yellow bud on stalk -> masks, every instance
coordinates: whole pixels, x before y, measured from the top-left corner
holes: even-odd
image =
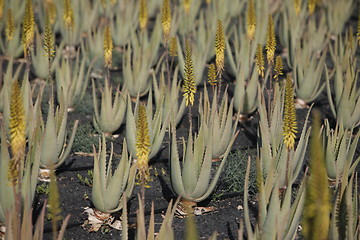
[[[147,5],[146,0],[140,0],[139,11],[139,22],[141,31],[143,31],[145,30],[147,26],[148,20]]]
[[[279,76],[282,75],[283,75],[282,69],[283,71],[283,65],[281,56],[277,56],[275,62],[275,73],[276,73],[274,77],[275,79],[279,79]]]
[[[70,30],[73,30],[74,26],[74,21],[73,10],[71,4],[71,0],[64,0],[64,10],[63,17],[65,24],[66,28]]]
[[[46,3],[46,10],[49,17],[50,24],[53,25],[55,23],[56,17],[56,8],[55,4],[52,0],[48,0]]]
[[[173,57],[177,56],[178,53],[176,52],[178,52],[177,39],[176,37],[172,37],[171,39],[169,52],[171,57]]]
[[[293,0],[294,6],[295,11],[297,16],[299,16],[301,9],[301,0]]]
[[[44,32],[44,49],[47,54],[48,59],[50,59],[54,57],[55,55],[55,49],[54,45],[55,39],[54,41],[54,36],[52,28],[49,14],[46,14],[46,20]]]
[[[208,81],[212,86],[216,86],[218,82],[217,78],[216,69],[214,64],[210,64],[209,66],[208,73]]]
[[[273,19],[271,15],[269,15],[268,20],[267,37],[266,41],[267,59],[268,64],[273,64],[274,62],[274,58],[276,47],[276,41],[274,24]]]
[[[34,13],[33,9],[32,0],[27,0],[25,6],[25,13],[23,21],[22,44],[23,43],[25,57],[29,56],[29,52],[30,48],[33,44],[35,32],[35,26]]]
[[[3,15],[4,4],[4,0],[0,0],[0,19],[2,19]]]
[[[186,106],[190,105],[189,104],[193,105],[194,101],[194,95],[196,92],[195,78],[194,71],[194,67],[192,58],[192,54],[189,40],[186,40],[185,62],[184,76],[183,89],[184,93],[183,96],[185,96],[186,100]]]
[[[256,14],[254,2],[253,0],[249,0],[248,2],[247,13],[247,35],[249,40],[251,40],[254,38],[256,27]]]
[[[258,44],[256,52],[255,61],[257,68],[258,73],[263,79],[264,77],[264,72],[265,68],[264,65],[264,61],[263,52],[261,44]]]
[[[22,93],[17,80],[12,85],[11,94],[10,117],[10,143],[12,154],[11,160],[9,164],[8,175],[9,180],[15,185],[18,180],[19,170],[21,161],[24,159],[25,153],[25,148],[26,140],[25,133],[26,129],[25,114],[22,97]]]
[[[286,145],[287,149],[294,149],[295,140],[296,136],[295,133],[297,133],[297,127],[296,114],[294,102],[293,84],[290,75],[287,75],[286,83],[285,88],[284,111],[283,116],[283,126],[284,144]]]
[[[150,179],[149,167],[148,166],[150,150],[150,141],[148,125],[147,119],[146,110],[144,105],[139,105],[137,120],[136,146],[137,166],[138,170],[138,174],[137,178],[140,182],[139,183],[143,185],[147,185],[146,184]]]
[[[163,0],[162,11],[161,22],[162,20],[162,22],[163,33],[164,37],[166,43],[169,36],[171,28],[171,13],[170,0]]]
[[[110,68],[111,68],[112,62],[112,54],[113,46],[111,30],[109,25],[108,24],[105,28],[104,33],[104,55],[105,67]]]
[[[12,13],[12,9],[8,9],[7,13],[6,28],[6,35],[7,41],[11,41],[13,39],[14,35],[15,27],[14,22],[14,18]]]
[[[224,69],[224,62],[225,44],[225,38],[222,24],[220,20],[218,20],[217,25],[217,29],[215,42],[215,46],[216,64],[217,73],[221,78],[222,72]]]
[[[316,5],[317,1],[318,0],[308,0],[308,7],[309,15],[312,15],[315,10]]]
[[[190,9],[191,5],[191,0],[183,0],[184,9],[186,14],[189,14]]]

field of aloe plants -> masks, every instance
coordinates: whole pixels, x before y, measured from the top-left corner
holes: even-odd
[[[68,0],[0,0],[0,239],[189,239],[360,239],[359,183],[360,91],[359,81],[360,61],[360,6],[357,0]]]

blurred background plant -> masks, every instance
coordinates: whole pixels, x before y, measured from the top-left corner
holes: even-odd
[[[341,122],[336,124],[335,130],[331,128],[328,120],[326,118],[322,135],[323,139],[323,144],[325,151],[325,159],[328,179],[336,182],[336,186],[340,182],[344,173],[347,173],[350,177],[356,168],[360,160],[360,156],[355,159],[355,151],[358,144],[360,133],[355,134],[353,129],[347,130],[349,129],[344,128]]]
[[[345,71],[342,70],[342,65],[338,62],[335,63],[333,78],[334,84],[333,95],[331,90],[330,83],[331,80],[328,71],[326,74],[326,81],[327,87],[328,99],[330,106],[331,111],[336,120],[342,122],[345,128],[350,129],[359,125],[360,123],[360,89],[357,85],[358,73],[356,66],[356,62],[350,62]]]
[[[160,80],[158,81],[155,74],[153,72],[153,78],[154,96],[157,109],[163,108],[162,120],[164,124],[168,116],[170,116],[170,124],[178,125],[182,118],[184,114],[185,110],[185,99],[183,96],[182,100],[179,95],[182,86],[178,83],[178,79],[179,65],[174,70],[172,79],[170,78],[171,83],[169,87],[165,82],[165,71],[164,66],[161,70]],[[181,100],[179,101],[179,97]]]
[[[86,69],[87,55],[83,52],[80,56],[80,51],[77,51],[75,60],[66,58],[62,58],[61,62],[56,69],[55,74],[56,85],[57,97],[58,102],[60,102],[62,97],[60,93],[63,93],[69,111],[73,111],[77,104],[80,104],[85,94],[90,76],[90,72],[92,67],[90,64],[86,74]]]

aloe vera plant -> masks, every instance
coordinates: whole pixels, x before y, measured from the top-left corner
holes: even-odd
[[[337,182],[341,180],[344,173],[348,173],[348,176],[352,175],[358,164],[360,160],[360,157],[354,159],[355,152],[358,142],[360,135],[358,132],[353,140],[353,129],[348,130],[344,128],[341,123],[337,123],[336,128],[331,130],[328,120],[325,120],[325,127],[323,131],[323,145],[325,149],[325,157],[327,173],[329,179]]]
[[[81,34],[88,31],[88,26],[93,26],[99,15],[98,10],[98,5],[101,3],[97,1],[92,3],[91,1],[87,0],[83,1],[69,1],[69,5],[65,7],[65,1],[53,1],[56,5],[57,12],[62,13],[57,15],[57,20],[58,26],[55,26],[56,30],[60,32],[67,46],[73,46],[79,44],[81,40]],[[64,20],[68,15],[72,15],[72,21],[71,26]]]
[[[298,49],[295,51],[294,72],[295,91],[298,98],[306,103],[309,103],[313,101],[321,94],[325,87],[325,83],[321,83],[322,75],[325,68],[325,59],[327,52],[325,51],[318,62],[316,54],[312,54],[310,49]]]
[[[76,131],[78,124],[78,120],[75,120],[73,130],[67,142],[67,138],[66,127],[68,118],[67,105],[62,96],[60,104],[55,110],[54,102],[52,94],[49,101],[49,106],[47,119],[45,125],[39,110],[38,117],[38,121],[41,126],[42,132],[42,137],[41,142],[42,146],[41,159],[41,164],[43,168],[49,168],[51,167],[56,168],[60,166],[66,159],[70,153],[71,149],[75,136]]]
[[[80,52],[77,52],[75,62],[71,63],[69,59],[62,58],[60,65],[56,69],[56,86],[57,92],[63,92],[68,106],[70,111],[74,108],[76,104],[79,104],[82,100],[85,94],[89,79],[91,68],[91,64],[89,67],[86,74],[85,65],[86,67],[87,56],[85,55],[80,56]],[[57,98],[60,103],[61,94],[57,94]]]
[[[150,90],[151,84],[150,74],[153,70],[151,69],[152,65],[156,62],[157,55],[156,54],[160,44],[161,36],[160,26],[157,22],[149,40],[147,34],[138,36],[134,33],[132,33],[131,40],[131,44],[127,48],[123,56],[123,77],[124,83],[127,87],[129,92],[132,97],[137,97],[138,93],[141,96],[145,95]]]
[[[118,4],[114,8],[115,10],[113,14],[114,21],[110,21],[111,27],[111,31],[113,34],[113,38],[115,45],[120,46],[124,46],[128,42],[131,37],[131,33],[138,27],[138,21],[137,6],[136,1],[126,0],[122,1],[118,1]],[[150,6],[153,4],[149,4]]]
[[[247,115],[253,113],[256,109],[258,105],[257,99],[258,97],[258,78],[259,76],[258,71],[252,71],[252,73],[248,70],[241,66],[236,78],[234,94],[234,107],[239,114]]]
[[[335,201],[332,207],[332,217],[330,221],[329,239],[333,240],[340,239],[357,239],[360,237],[359,226],[360,228],[359,209],[358,179],[356,174],[352,174],[349,180],[347,176],[343,178],[342,183],[336,192]]]
[[[158,105],[154,112],[152,102],[152,93],[150,92],[146,106],[146,118],[148,123],[150,142],[150,150],[149,159],[155,156],[160,150],[165,134],[165,132],[169,123],[169,115],[167,115],[166,119],[163,123],[163,107]],[[128,96],[127,104],[128,104],[126,116],[126,131],[125,135],[128,143],[128,150],[132,155],[136,155],[136,140],[137,126],[136,117],[138,112],[139,106],[139,98],[137,101],[134,111],[132,109],[131,105],[130,96]]]
[[[330,75],[326,70],[326,79],[328,98],[331,110],[334,116],[339,121],[341,121],[346,128],[350,129],[359,125],[360,123],[360,88],[356,86],[357,81],[358,77],[358,71],[356,71],[354,63],[350,63],[347,67],[347,69],[344,73],[342,70],[342,65],[338,62],[335,63],[334,84],[334,93],[332,94],[330,86]]]
[[[305,198],[305,181],[302,181],[300,187],[296,192],[295,200],[292,199],[294,190],[290,182],[284,191],[281,196],[279,192],[279,179],[278,179],[270,185],[263,184],[264,182],[259,159],[257,161],[258,197],[258,203],[259,209],[257,223],[253,229],[250,219],[251,213],[250,213],[248,192],[249,188],[250,158],[249,157],[245,179],[244,196],[244,220],[248,239],[284,239],[288,240],[296,238],[297,233],[297,229],[299,225]]]
[[[233,98],[231,101],[229,106],[228,104],[229,100],[228,99],[227,90],[225,92],[219,107],[218,108],[217,101],[217,94],[215,91],[213,97],[211,104],[210,102],[208,92],[205,85],[204,92],[204,97],[203,104],[201,101],[199,107],[200,121],[204,121],[208,127],[208,130],[211,132],[208,137],[212,136],[211,140],[212,142],[212,159],[220,158],[233,143],[238,133],[236,130],[238,119],[233,124]]]
[[[110,134],[117,130],[121,125],[124,121],[126,110],[126,98],[123,94],[127,92],[124,88],[122,92],[119,91],[119,88],[117,88],[113,100],[113,93],[112,88],[109,84],[106,79],[104,88],[101,92],[101,96],[100,111],[99,106],[96,94],[95,84],[92,80],[93,98],[94,110],[93,123],[97,131],[104,133]]]
[[[139,206],[137,214],[137,226],[136,235],[135,239],[148,240],[164,240],[168,239],[171,240],[175,239],[174,236],[174,232],[172,226],[173,219],[176,211],[176,207],[179,201],[179,198],[173,205],[173,200],[170,200],[169,204],[165,213],[159,232],[155,236],[155,225],[154,206],[154,202],[152,202],[150,220],[148,229],[148,233],[146,236],[145,213],[144,205],[139,194],[138,193]],[[128,240],[128,221],[126,201],[124,201],[122,215],[122,229],[121,240]],[[123,198],[126,198],[125,194]]]
[[[280,43],[287,48],[287,64],[291,67],[293,62],[292,60],[295,56],[295,50],[302,36],[304,29],[307,11],[306,4],[300,4],[299,8],[299,12],[296,12],[293,1],[287,1],[281,13],[281,19],[279,27],[279,33],[280,31],[279,37]]]
[[[170,116],[170,122],[175,125],[179,123],[183,116],[185,111],[185,99],[183,96],[181,102],[179,102],[181,87],[180,83],[178,83],[178,78],[179,66],[177,66],[174,72],[171,80],[170,87],[165,84],[164,68],[162,68],[159,83],[158,82],[154,73],[153,74],[153,82],[155,102],[157,107],[155,108],[163,108],[162,113],[163,111],[162,118],[163,122],[165,122],[168,115]]]
[[[106,155],[106,143],[105,136],[102,134],[102,140],[99,139],[99,152],[97,153],[94,146],[94,169],[92,193],[92,202],[97,210],[104,213],[110,213],[118,211],[126,204],[126,199],[130,197],[135,183],[136,166],[131,164],[132,159],[127,152],[127,145],[125,139],[123,146],[121,159],[116,169],[112,172],[113,147],[112,143],[108,162]]]
[[[330,0],[325,2],[324,1],[326,15],[327,19],[327,24],[329,27],[330,32],[335,35],[338,35],[342,33],[343,27],[351,15],[354,9],[353,7],[354,5],[354,1],[352,0]]]
[[[203,201],[211,194],[215,187],[225,163],[231,147],[229,146],[224,154],[221,162],[214,175],[211,174],[212,166],[212,132],[208,130],[207,126],[203,123],[200,127],[198,134],[193,137],[192,132],[192,127],[190,126],[187,144],[183,138],[183,148],[184,148],[182,160],[183,163],[181,168],[176,136],[176,131],[174,127],[172,129],[170,159],[170,177],[172,189],[176,196],[180,196],[182,201],[199,202]]]

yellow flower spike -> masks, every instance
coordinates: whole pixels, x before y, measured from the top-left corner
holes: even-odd
[[[52,28],[49,14],[46,14],[46,19],[44,33],[44,49],[47,55],[48,59],[52,59],[55,55],[55,49],[54,45],[55,39],[54,41],[54,36]]]
[[[217,25],[217,29],[215,42],[215,46],[216,64],[217,73],[221,78],[222,72],[224,69],[224,62],[225,44],[225,38],[222,24],[220,20],[218,20]]]
[[[32,0],[27,0],[25,6],[25,13],[23,21],[22,44],[23,43],[25,57],[29,56],[29,50],[30,48],[33,44],[35,32],[35,26],[34,13],[33,9]]]
[[[279,79],[279,76],[282,75],[283,75],[283,65],[281,56],[277,56],[275,62],[275,73],[276,73],[274,77],[275,79]]]
[[[189,104],[193,105],[194,101],[194,95],[196,92],[195,78],[194,71],[191,48],[189,40],[186,40],[185,62],[184,72],[184,76],[183,89],[184,93],[183,96],[185,96],[186,100],[186,106],[190,105]]]
[[[66,28],[70,30],[73,30],[74,26],[74,21],[73,10],[71,4],[71,0],[64,0],[64,8],[63,17],[65,24]]]
[[[248,1],[247,14],[247,34],[248,38],[250,41],[254,38],[256,27],[256,14],[255,9],[254,0],[250,0]]]
[[[6,28],[5,32],[6,30],[6,37],[8,41],[11,41],[13,39],[14,35],[15,27],[14,22],[14,18],[12,13],[12,9],[8,9],[7,12]]]
[[[317,5],[319,4],[319,0],[308,0],[308,7],[309,15],[312,15],[314,13],[316,6]]]
[[[315,111],[310,140],[310,157],[309,176],[306,180],[305,195],[305,200],[303,212],[303,233],[304,239],[315,240],[322,240],[329,239],[329,232],[331,209],[332,209],[331,202],[331,197],[329,189],[327,170],[326,170],[325,155],[320,132],[320,113]]]
[[[301,0],[293,0],[294,6],[295,11],[297,16],[299,16],[301,9]]]
[[[146,0],[140,0],[139,9],[139,23],[141,31],[144,31],[146,29],[148,21],[147,5]]]
[[[104,57],[105,67],[110,68],[111,68],[112,62],[112,54],[113,46],[111,30],[109,25],[108,24],[105,28],[104,33]]]
[[[169,36],[171,28],[171,11],[170,0],[163,0],[162,10],[162,14],[161,18],[162,24],[163,33],[165,41],[166,43]]]
[[[284,111],[283,116],[283,126],[284,144],[286,145],[287,149],[294,149],[295,139],[296,137],[295,133],[297,133],[297,128],[296,113],[294,103],[293,84],[290,75],[287,75],[286,83],[285,88]]]
[[[150,176],[148,164],[149,160],[150,148],[150,141],[148,125],[147,119],[146,110],[144,105],[139,105],[137,120],[136,146],[137,165],[138,171],[137,179],[138,179],[140,184],[145,186],[147,182],[150,181]]]
[[[55,23],[56,17],[56,8],[55,3],[51,0],[47,0],[46,3],[46,11],[49,17],[50,24],[53,25]]]
[[[176,52],[178,52],[177,39],[176,37],[172,37],[171,39],[169,53],[171,57],[173,57],[177,56],[178,53]]]
[[[276,47],[276,41],[274,24],[273,19],[271,15],[269,15],[268,20],[267,34],[266,41],[266,47],[265,47],[267,51],[267,60],[268,64],[273,64],[274,62],[274,58]]]
[[[183,4],[184,8],[186,14],[189,14],[190,9],[191,5],[191,0],[183,0]]]
[[[21,160],[25,157],[25,148],[26,140],[25,133],[26,129],[25,114],[23,103],[21,90],[17,81],[12,84],[11,94],[10,117],[10,143],[12,154],[12,158],[9,164],[8,179],[15,185],[18,180],[19,169]]]
[[[212,86],[216,86],[218,82],[219,81],[215,78],[217,78],[216,69],[214,64],[210,64],[209,66],[208,75],[208,81]]]
[[[212,0],[206,0],[206,4],[209,5],[210,5],[211,1]]]
[[[0,0],[0,19],[4,18],[3,17],[4,2],[4,0]]]
[[[265,71],[264,63],[263,50],[261,44],[258,44],[256,52],[255,61],[257,68],[258,73],[263,79],[264,77],[264,69]]]

